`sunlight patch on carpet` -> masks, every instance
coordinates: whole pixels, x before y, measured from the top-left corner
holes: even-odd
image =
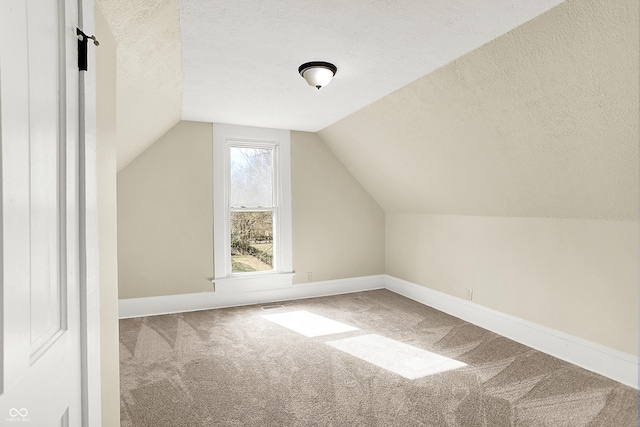
[[[311,313],[305,310],[265,315],[261,315],[260,317],[308,337],[314,337],[340,333],[358,330],[358,328],[350,326],[322,316]]]
[[[372,364],[408,379],[415,379],[467,366],[466,364],[416,347],[374,334],[369,334],[328,342],[326,344]]]

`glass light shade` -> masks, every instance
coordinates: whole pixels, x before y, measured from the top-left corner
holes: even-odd
[[[325,86],[331,82],[333,75],[332,71],[326,68],[317,67],[315,68],[311,68],[307,70],[303,73],[303,76],[309,85],[319,88]]]

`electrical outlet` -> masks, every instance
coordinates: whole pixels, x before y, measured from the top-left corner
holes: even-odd
[[[312,282],[312,272],[307,272],[307,274],[306,281],[308,282]]]
[[[469,300],[473,300],[473,288],[467,288],[466,291],[466,299]]]

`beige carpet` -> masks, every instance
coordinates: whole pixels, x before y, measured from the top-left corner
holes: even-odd
[[[594,426],[621,427],[638,425],[638,395],[637,391],[385,290],[279,303],[283,307],[267,308],[252,306],[120,320],[121,394],[121,426],[159,427],[200,426],[521,426]]]

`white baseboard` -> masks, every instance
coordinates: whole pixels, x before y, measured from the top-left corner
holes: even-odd
[[[385,275],[385,288],[421,303],[518,342],[593,372],[597,373],[634,388],[638,390],[638,357],[516,317],[485,307],[481,305],[390,276]]]
[[[384,275],[362,277],[298,284],[282,289],[241,293],[222,293],[208,292],[126,299],[119,299],[119,319],[210,309],[272,302],[326,296],[371,290],[384,288],[385,280]]]
[[[119,299],[119,318],[126,318],[210,309],[343,294],[384,288],[535,349],[632,387],[638,390],[638,357],[510,315],[482,306],[478,304],[387,275],[376,275],[363,277],[299,284],[283,289],[232,294],[223,294],[210,292],[128,299]]]

